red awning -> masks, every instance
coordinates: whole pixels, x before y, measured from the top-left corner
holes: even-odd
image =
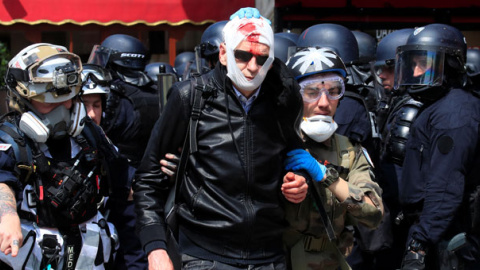
[[[49,0],[3,0],[0,9],[0,25],[9,25],[17,23],[23,23],[32,25],[42,23],[57,25],[68,23],[79,25],[93,24],[104,25],[118,24],[127,25],[143,24],[153,26],[161,24],[177,25],[188,23],[199,25],[229,19],[229,16],[242,7],[255,6],[255,0],[138,0],[59,0],[55,1]]]

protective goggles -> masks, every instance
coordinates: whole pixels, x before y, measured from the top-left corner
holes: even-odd
[[[329,76],[314,78],[303,81],[299,84],[301,88],[300,92],[302,96],[304,102],[308,103],[312,103],[318,101],[321,97],[324,92],[329,100],[338,100],[343,96],[345,91],[345,87],[343,79],[340,76],[334,75]]]
[[[103,86],[107,86],[112,80],[112,78],[111,73],[107,70],[99,66],[91,65],[90,64],[85,66],[82,72],[82,79],[84,83],[89,79],[96,84]]]
[[[240,50],[234,50],[234,55],[237,60],[243,63],[247,63],[252,59],[250,58],[255,57],[257,65],[262,66],[263,66],[268,59],[270,57],[267,55],[256,55],[246,51]]]

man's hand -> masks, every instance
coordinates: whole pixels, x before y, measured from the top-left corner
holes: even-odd
[[[20,220],[16,210],[16,202],[13,190],[9,186],[5,184],[0,184],[0,251],[7,255],[11,254],[13,258],[16,257],[21,246],[23,241],[23,237],[21,229]]]
[[[174,270],[173,264],[165,249],[158,249],[152,251],[148,254],[148,258],[149,270]]]
[[[303,176],[295,174],[291,172],[289,172],[284,176],[282,185],[281,190],[283,194],[287,200],[293,203],[299,203],[303,201],[306,197],[308,190],[308,185],[305,178]]]
[[[177,171],[177,167],[180,159],[178,155],[168,153],[165,155],[165,159],[161,159],[160,161],[161,167],[162,172],[171,177],[174,177]]]

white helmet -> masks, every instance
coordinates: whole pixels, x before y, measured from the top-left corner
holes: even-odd
[[[60,138],[67,135],[74,137],[81,133],[85,122],[86,112],[82,103],[74,98],[80,92],[82,64],[78,56],[69,52],[65,47],[46,43],[38,43],[27,47],[14,56],[9,63],[5,80],[9,91],[9,104],[11,108],[21,113],[19,128],[29,137],[37,142],[45,142],[50,138]],[[69,110],[64,106],[59,106],[45,114],[39,113],[31,104],[32,100],[42,103],[60,103],[73,99],[73,107]]]
[[[110,92],[109,84],[112,80],[112,77],[110,73],[107,69],[103,68],[100,66],[92,64],[84,64],[83,69],[81,76],[82,82],[82,95],[95,94],[101,94],[107,96]]]
[[[82,66],[80,58],[75,54],[69,52],[65,47],[46,43],[38,43],[27,47],[21,51],[9,62],[8,67],[6,80],[7,84],[15,93],[28,100],[34,100],[44,103],[58,103],[71,99],[79,93],[81,85],[80,74],[82,70]]]

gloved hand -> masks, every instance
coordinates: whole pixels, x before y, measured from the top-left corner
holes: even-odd
[[[285,163],[285,169],[295,171],[302,170],[306,170],[315,181],[319,182],[323,180],[326,172],[326,167],[321,164],[304,149],[296,149],[287,153],[287,157]]]
[[[425,266],[425,256],[424,254],[408,251],[407,252],[404,257],[402,263],[401,270],[422,270],[426,269]]]
[[[254,18],[262,18],[268,22],[271,26],[271,21],[262,16],[261,15],[258,9],[250,7],[245,7],[247,8],[241,8],[236,12],[230,16],[230,20],[234,19],[235,17],[239,17],[240,19],[245,18],[249,18],[247,19]]]

